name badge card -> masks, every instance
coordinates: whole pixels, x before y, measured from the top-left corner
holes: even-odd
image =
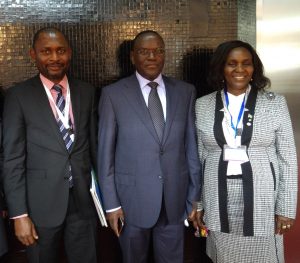
[[[244,145],[239,146],[234,148],[229,146],[230,145],[224,145],[224,149],[223,160],[226,161],[236,161],[245,162],[249,161],[247,153],[247,147]]]

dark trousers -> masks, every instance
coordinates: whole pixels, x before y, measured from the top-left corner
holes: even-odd
[[[2,218],[2,216],[0,213],[0,257],[8,251],[8,249],[6,235],[5,225]],[[0,211],[1,214],[3,212],[1,211]]]
[[[155,263],[183,263],[184,239],[184,227],[183,222],[177,225],[168,224],[166,212],[163,205],[161,211],[158,221],[152,228],[140,228],[125,223],[123,230],[119,239],[123,256],[123,263],[148,263],[148,258],[150,242],[152,242]]]
[[[27,248],[27,255],[30,263],[55,263],[59,262],[59,253],[62,238],[64,241],[64,245],[67,258],[69,263],[96,263],[97,261],[97,227],[96,217],[89,220],[80,218],[77,210],[72,191],[70,190],[68,209],[66,217],[62,225],[51,228],[41,227],[35,226],[39,237],[36,244]]]

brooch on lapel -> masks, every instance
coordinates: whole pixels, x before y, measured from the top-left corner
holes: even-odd
[[[275,98],[275,93],[273,92],[266,92],[265,94],[268,100],[274,100]]]
[[[249,113],[248,114],[247,118],[248,118],[246,125],[249,126],[253,125],[252,124],[253,119],[253,115]]]

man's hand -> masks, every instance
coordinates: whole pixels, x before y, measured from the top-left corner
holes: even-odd
[[[35,243],[38,238],[34,225],[30,218],[27,216],[25,217],[23,217],[14,219],[14,222],[15,234],[19,241],[26,246],[29,246]]]
[[[276,226],[275,233],[281,235],[288,232],[292,227],[294,224],[295,219],[291,219],[283,216],[277,215],[275,215],[275,222]]]
[[[117,210],[112,212],[108,212],[106,215],[106,217],[108,221],[110,226],[114,232],[117,236],[118,237],[120,236],[121,230],[118,226],[119,225],[119,221],[120,219],[123,223],[124,221],[124,214],[122,208],[121,208]]]
[[[192,222],[193,226],[196,230],[198,230],[205,227],[205,225],[203,221],[203,219],[204,211],[202,210],[203,211],[198,211],[195,209],[193,209],[188,218],[188,220]]]

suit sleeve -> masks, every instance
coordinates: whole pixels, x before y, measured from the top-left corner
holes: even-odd
[[[196,92],[194,88],[190,98],[189,108],[187,121],[186,138],[185,144],[186,146],[186,154],[188,163],[189,171],[189,183],[187,203],[187,209],[188,215],[192,209],[192,205],[193,201],[200,201],[201,185],[201,174],[200,163],[198,155],[197,146],[196,134],[195,117],[195,108]]]
[[[117,135],[117,123],[115,114],[111,100],[108,94],[108,87],[104,88],[100,99],[99,108],[99,116],[98,139],[98,158],[97,162],[98,170],[98,178],[101,191],[103,195],[105,210],[110,210],[115,208],[120,207],[120,204],[115,185],[115,151]]]
[[[197,99],[195,108],[196,114],[196,126],[197,138],[198,154],[201,166],[202,176],[201,181],[201,185],[202,185],[204,173],[204,171],[205,149],[202,139],[201,133],[199,128],[197,128],[201,125],[200,114],[199,110],[204,107],[200,107],[201,99]],[[203,209],[203,206],[202,197],[201,195],[200,201],[200,205],[198,205],[198,208]]]
[[[90,148],[90,152],[92,163],[93,168],[96,172],[97,175],[97,147],[98,143],[97,142],[97,111],[98,97],[96,93],[96,90],[93,86],[92,88],[92,100],[91,107],[90,120],[89,137],[90,143],[89,141]]]
[[[3,147],[4,151],[3,172],[3,178],[5,194],[10,216],[13,217],[27,213],[26,198],[25,165],[26,155],[26,134],[25,121],[23,115],[21,106],[15,93],[13,92],[14,88],[12,88],[7,93],[5,100],[3,118]]]
[[[4,201],[3,190],[3,184],[2,180],[3,170],[3,161],[2,144],[2,117],[0,120],[0,211],[4,210],[5,205]],[[2,107],[2,100],[1,102],[1,109]]]
[[[293,132],[291,121],[288,109],[285,98],[280,96],[281,99],[279,109],[279,115],[277,115],[281,117],[281,124],[279,128],[276,132],[276,146],[277,154],[279,165],[279,174],[278,193],[276,203],[276,209],[275,213],[289,218],[295,218],[296,214],[297,200],[298,180],[297,161],[294,137]]]
[[[3,160],[2,149],[2,145],[1,143],[0,154],[0,211],[3,211],[5,209],[5,205],[4,198],[2,176],[3,178]],[[2,131],[2,126],[0,122],[0,128]],[[0,140],[2,140],[2,134],[0,137]],[[0,130],[0,134],[2,133]]]

